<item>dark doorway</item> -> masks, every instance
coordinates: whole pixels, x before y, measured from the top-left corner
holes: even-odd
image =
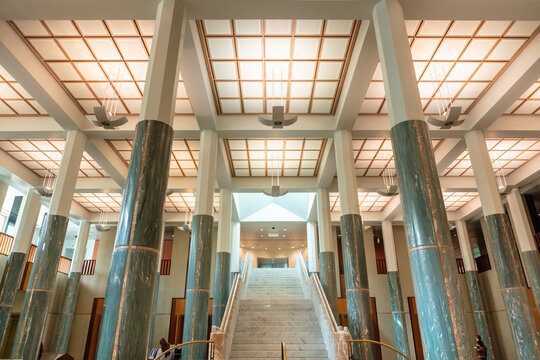
[[[98,343],[100,326],[103,313],[104,298],[94,298],[90,322],[88,330],[87,338],[84,355],[84,360],[94,360],[96,357],[97,345]]]
[[[260,268],[288,268],[288,258],[257,258],[257,267]]]
[[[408,303],[411,322],[413,337],[414,344],[414,348],[417,360],[424,360],[423,351],[421,337],[420,329],[417,310],[416,305],[415,297],[408,297]]]

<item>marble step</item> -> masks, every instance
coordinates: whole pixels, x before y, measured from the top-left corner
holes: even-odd
[[[275,313],[266,315],[253,313],[254,314],[250,314],[242,313],[238,315],[237,320],[238,321],[280,321],[278,322],[285,321],[287,322],[294,321],[318,322],[316,315],[307,313],[303,315],[292,312],[283,315],[280,311]]]
[[[270,327],[291,328],[306,328],[308,329],[312,327],[319,326],[318,321],[306,321],[284,320],[280,321],[266,320],[248,321],[242,320],[244,321],[238,320],[236,325],[238,328],[245,327],[259,327],[266,328]]]
[[[231,351],[230,359],[235,359],[243,358],[247,359],[259,359],[257,358],[269,359],[273,358],[280,359],[281,357],[281,349],[275,351]],[[287,359],[328,359],[327,351],[292,351],[286,350]]]
[[[237,344],[233,343],[232,347],[232,351],[281,351],[281,342],[277,344]],[[308,344],[294,344],[284,341],[286,345],[287,354],[290,351],[317,351],[326,352],[324,343]]]
[[[291,337],[286,338],[279,336],[277,337],[252,338],[244,337],[235,337],[233,343],[233,344],[280,344],[285,341],[287,345],[292,344],[319,344],[323,342],[322,338],[317,336],[311,337],[297,337],[299,338]]]
[[[243,325],[241,322],[236,325],[236,332],[264,331],[265,332],[283,332],[284,330],[289,331],[308,331],[313,328],[312,326],[294,325],[287,326],[279,325],[263,325],[259,324],[253,325]]]
[[[311,329],[303,331],[295,331],[288,329],[276,331],[267,331],[258,329],[260,330],[248,331],[235,331],[234,335],[233,342],[237,339],[243,339],[247,338],[252,339],[274,338],[291,339],[297,339],[322,338],[322,334],[319,329]]]

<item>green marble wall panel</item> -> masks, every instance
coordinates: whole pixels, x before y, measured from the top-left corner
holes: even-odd
[[[488,349],[488,359],[493,359],[498,357],[493,355],[496,354],[496,350],[494,338],[492,333],[494,328],[491,325],[486,312],[487,307],[484,299],[483,294],[479,280],[477,271],[466,271],[466,277],[470,295],[472,308],[478,335],[480,335],[484,343]]]
[[[320,279],[322,287],[335,319],[339,322],[338,302],[337,291],[337,287],[335,265],[335,253],[331,251],[326,252],[319,252],[319,267]]]
[[[172,127],[160,121],[148,120],[137,123],[124,195],[111,263],[106,292],[97,353],[97,358],[101,360],[114,359],[145,359],[147,353],[154,297],[147,294],[154,294],[159,255],[159,246],[161,238],[163,210],[165,201],[168,177],[169,164],[173,135]]]
[[[212,244],[213,222],[213,216],[197,214],[193,216],[188,269],[188,274],[186,290],[186,299],[183,338],[183,342],[198,340],[207,340],[209,295],[211,264]],[[186,347],[182,352],[182,360],[197,360],[206,359],[207,346],[203,344]]]
[[[37,248],[31,273],[26,292],[12,348],[12,358],[36,359],[41,342],[55,281],[68,223],[68,218],[60,215],[49,215],[45,221]]]
[[[212,325],[219,327],[223,317],[229,296],[230,282],[230,266],[231,252],[217,252],[216,255],[215,265],[214,286],[213,306]]]
[[[445,360],[463,359],[470,360],[475,359],[473,340],[468,327],[463,299],[464,295],[458,285],[458,273],[444,203],[427,124],[424,120],[409,120],[397,123],[391,130],[391,134],[402,205],[409,252],[409,256],[425,357],[429,359]]]
[[[12,310],[16,292],[19,286],[22,274],[24,270],[26,254],[19,252],[11,252],[8,257],[0,284],[0,344],[2,343],[10,320]]]
[[[81,277],[81,272],[70,272],[68,277],[61,309],[62,309],[58,323],[54,330],[53,345],[52,349],[58,353],[63,353],[67,352],[73,318],[77,301]]]
[[[403,304],[403,299],[400,280],[398,271],[390,271],[386,274],[388,275],[391,309],[392,313],[396,348],[408,356],[410,353],[405,312]],[[402,360],[403,356],[397,355],[398,360]]]
[[[157,311],[158,297],[159,291],[160,275],[161,274],[157,273],[156,278],[156,282],[153,299],[153,304],[152,317],[150,329],[149,334],[148,348],[149,352],[153,347],[153,344],[152,344],[154,333],[156,318]]]
[[[347,304],[348,326],[353,339],[373,339],[374,334],[373,329],[367,270],[361,217],[357,214],[347,214],[340,217],[341,237],[343,253],[344,271]],[[374,350],[373,345],[369,344],[355,345],[354,354],[354,359],[372,359],[374,355]]]
[[[522,252],[523,261],[523,265],[525,268],[525,270],[529,276],[530,285],[538,312],[540,313],[540,253],[536,250],[533,250]]]
[[[504,214],[492,214],[485,217],[495,259],[493,261],[497,270],[502,293],[506,307],[512,335],[519,359],[540,358],[540,334],[535,322],[532,304],[528,297],[526,279],[520,261],[518,250],[508,216]]]

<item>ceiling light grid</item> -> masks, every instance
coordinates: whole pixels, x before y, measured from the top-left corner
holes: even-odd
[[[229,163],[234,176],[244,177],[245,176],[281,176],[285,177],[294,176],[317,176],[322,156],[327,140],[325,139],[306,138],[292,139],[244,139],[225,139],[225,145],[228,155]]]
[[[93,107],[102,105],[102,100],[110,94],[111,89],[119,98],[117,115],[137,115],[140,111],[153,34],[154,20],[47,20],[43,21],[33,20],[18,20],[10,22],[42,61],[46,64],[52,75],[60,82],[86,115],[94,115]],[[193,113],[181,76],[179,79],[175,109],[177,115]],[[112,78],[118,72],[118,80]]]
[[[115,213],[120,211],[122,202],[123,195],[120,193],[75,193],[73,196],[73,200],[77,202],[87,210],[94,213],[100,212]]]
[[[196,177],[197,175],[199,155],[200,139],[173,139],[172,151],[170,161],[169,176],[174,177]],[[133,139],[107,139],[106,141],[128,167],[133,147]]]
[[[464,113],[468,113],[471,108],[501,74],[507,66],[539,31],[540,22],[532,21],[444,21],[427,20],[423,21],[406,21],[407,31],[424,114],[438,115],[437,100],[444,96],[450,98],[454,106],[461,106]],[[361,114],[388,114],[381,68],[379,63],[360,110]]]
[[[27,116],[46,115],[46,112],[32,97],[1,65],[0,68],[0,116]]]
[[[503,138],[501,139],[486,139],[486,143],[494,171],[501,174],[508,175],[515,170],[540,154],[540,140],[536,139],[513,139]],[[474,176],[468,151],[464,151],[444,172],[443,176]]]
[[[194,212],[196,200],[196,193],[189,193],[174,193],[168,196],[165,203],[165,212],[184,212],[182,213]],[[215,193],[213,199],[213,204],[214,212],[219,212],[220,197],[219,193]]]
[[[272,105],[281,105],[282,97],[286,113],[297,114],[334,114],[342,84],[360,22],[351,20],[198,20],[198,25],[218,113],[230,115],[239,114],[267,114],[272,112]]]
[[[65,144],[65,140],[61,139],[42,139],[38,140],[34,139],[15,139],[11,140],[0,140],[0,148],[20,163],[28,168],[43,178],[49,174],[56,176],[59,170]],[[78,177],[109,177],[94,159],[85,151],[81,161]]]
[[[382,176],[385,169],[389,169],[389,175],[395,176],[395,166],[391,140],[390,138],[367,138],[363,139],[353,139],[353,154],[355,162],[355,171],[357,176]],[[442,142],[443,139],[432,139],[432,146],[435,151]]]
[[[457,211],[458,210],[478,196],[478,192],[443,192],[443,198],[445,205],[446,211],[449,212]]]
[[[515,101],[505,113],[506,114],[531,115],[534,114],[540,114],[540,80],[538,80],[528,89]]]
[[[358,194],[359,208],[361,212],[378,212],[383,211],[388,204],[392,198],[391,196],[383,196],[375,192],[359,192]],[[339,212],[340,210],[339,193],[329,193],[330,211],[332,212],[334,211]]]

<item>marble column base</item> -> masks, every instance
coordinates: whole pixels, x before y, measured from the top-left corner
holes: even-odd
[[[449,360],[458,359],[475,360],[474,343],[468,325],[463,300],[465,296],[459,287],[458,272],[444,203],[427,123],[423,120],[406,120],[398,123],[392,127],[391,134],[404,218],[404,226],[406,231],[410,263],[415,293],[424,354],[427,359]]]
[[[399,275],[399,272],[395,271],[390,271],[387,273],[388,277],[390,294],[390,298],[392,314],[396,348],[406,355],[410,354],[408,335],[407,331],[405,310],[403,304],[403,300]],[[399,355],[398,360],[404,359]]]
[[[340,217],[341,235],[343,254],[344,270],[347,304],[348,323],[350,332],[353,339],[374,339],[374,334],[372,320],[370,299],[362,225],[360,214],[347,214]],[[366,360],[374,358],[374,345],[365,343],[354,345],[353,358]]]
[[[139,121],[136,127],[135,136],[114,248],[111,259],[111,263],[106,291],[96,359],[105,360],[146,359],[151,321],[156,277],[159,261],[159,247],[161,239],[163,210],[166,196],[170,153],[172,148],[173,130],[171,126],[160,121]]]
[[[466,277],[470,295],[473,313],[476,325],[478,335],[480,335],[484,343],[488,349],[488,359],[492,359],[496,358],[497,350],[492,332],[493,328],[489,322],[486,311],[487,308],[484,299],[483,294],[479,280],[477,271],[466,271]]]
[[[193,216],[187,281],[184,325],[183,338],[183,342],[198,340],[207,340],[210,275],[212,247],[213,216],[197,214]],[[182,360],[199,360],[206,359],[207,348],[207,344],[198,344],[187,347],[182,350]]]
[[[11,315],[14,300],[17,289],[18,289],[22,274],[24,270],[26,254],[19,252],[11,252],[8,257],[2,278],[0,284],[0,345],[3,341]]]
[[[38,245],[17,328],[13,344],[11,357],[15,359],[33,359],[37,358],[54,286],[56,279],[58,266],[63,246],[69,218],[59,215],[49,215],[44,225]]]
[[[332,250],[327,252],[319,252],[319,271],[321,283],[324,292],[335,319],[339,325],[338,299],[337,296],[337,287],[335,265],[335,254]]]
[[[492,214],[485,217],[495,259],[494,260],[498,275],[502,293],[505,303],[511,331],[516,349],[518,354],[518,358],[522,360],[534,358],[540,358],[540,334],[536,325],[532,305],[527,293],[527,287],[524,273],[521,266],[518,250],[507,214]]]
[[[63,353],[67,352],[74,313],[76,306],[81,277],[81,272],[69,272],[62,305],[62,312],[56,328],[54,331],[53,345],[52,349],[58,353]]]
[[[230,282],[230,262],[231,256],[230,252],[217,252],[216,255],[215,265],[214,286],[213,308],[212,325],[219,327],[223,317],[229,296]]]
[[[528,276],[536,307],[540,314],[540,253],[536,250],[522,252],[523,261],[523,265]]]

